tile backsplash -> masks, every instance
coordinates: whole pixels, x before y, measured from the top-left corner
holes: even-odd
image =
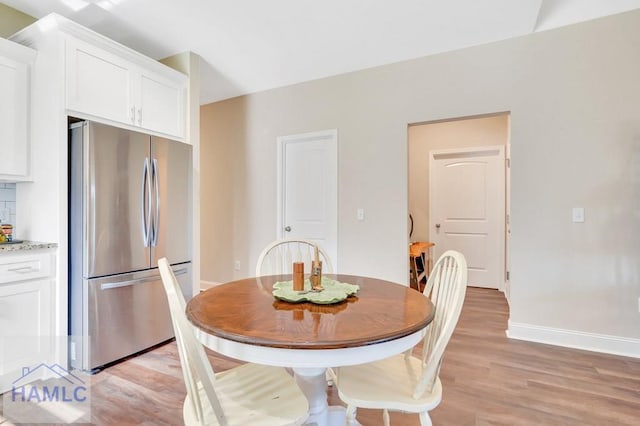
[[[16,210],[16,183],[0,183],[0,223],[9,223],[15,226]]]

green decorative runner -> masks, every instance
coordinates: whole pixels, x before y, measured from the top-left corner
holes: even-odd
[[[340,282],[323,276],[322,281],[323,290],[319,291],[312,290],[310,281],[308,278],[304,280],[304,291],[294,291],[292,281],[282,281],[276,282],[273,286],[273,296],[278,299],[289,302],[296,303],[308,302],[316,304],[332,304],[337,303],[356,293],[359,289],[358,285]]]

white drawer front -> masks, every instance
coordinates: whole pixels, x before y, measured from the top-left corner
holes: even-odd
[[[39,278],[53,275],[52,268],[51,254],[43,253],[37,254],[21,254],[17,255],[11,254],[0,254],[0,283],[14,282]]]

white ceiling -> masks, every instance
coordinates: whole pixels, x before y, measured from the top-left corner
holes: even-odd
[[[145,54],[156,59],[187,51],[195,52],[202,57],[201,104],[268,89],[409,59],[528,34],[603,16],[640,8],[640,0],[326,0],[320,1],[298,0],[2,0],[5,4],[37,18],[56,12]]]

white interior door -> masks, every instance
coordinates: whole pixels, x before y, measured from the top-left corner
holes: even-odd
[[[469,274],[468,284],[472,286],[502,289],[504,284],[505,179],[504,146],[499,146],[440,151],[431,151],[429,168],[430,214],[430,240],[435,243],[434,254],[436,260],[445,250],[452,249],[462,252],[467,259]]]
[[[278,238],[301,238],[315,241],[324,249],[331,260],[334,272],[337,272],[338,259],[337,254],[337,130],[329,130],[320,132],[278,137],[278,215],[277,232]]]

